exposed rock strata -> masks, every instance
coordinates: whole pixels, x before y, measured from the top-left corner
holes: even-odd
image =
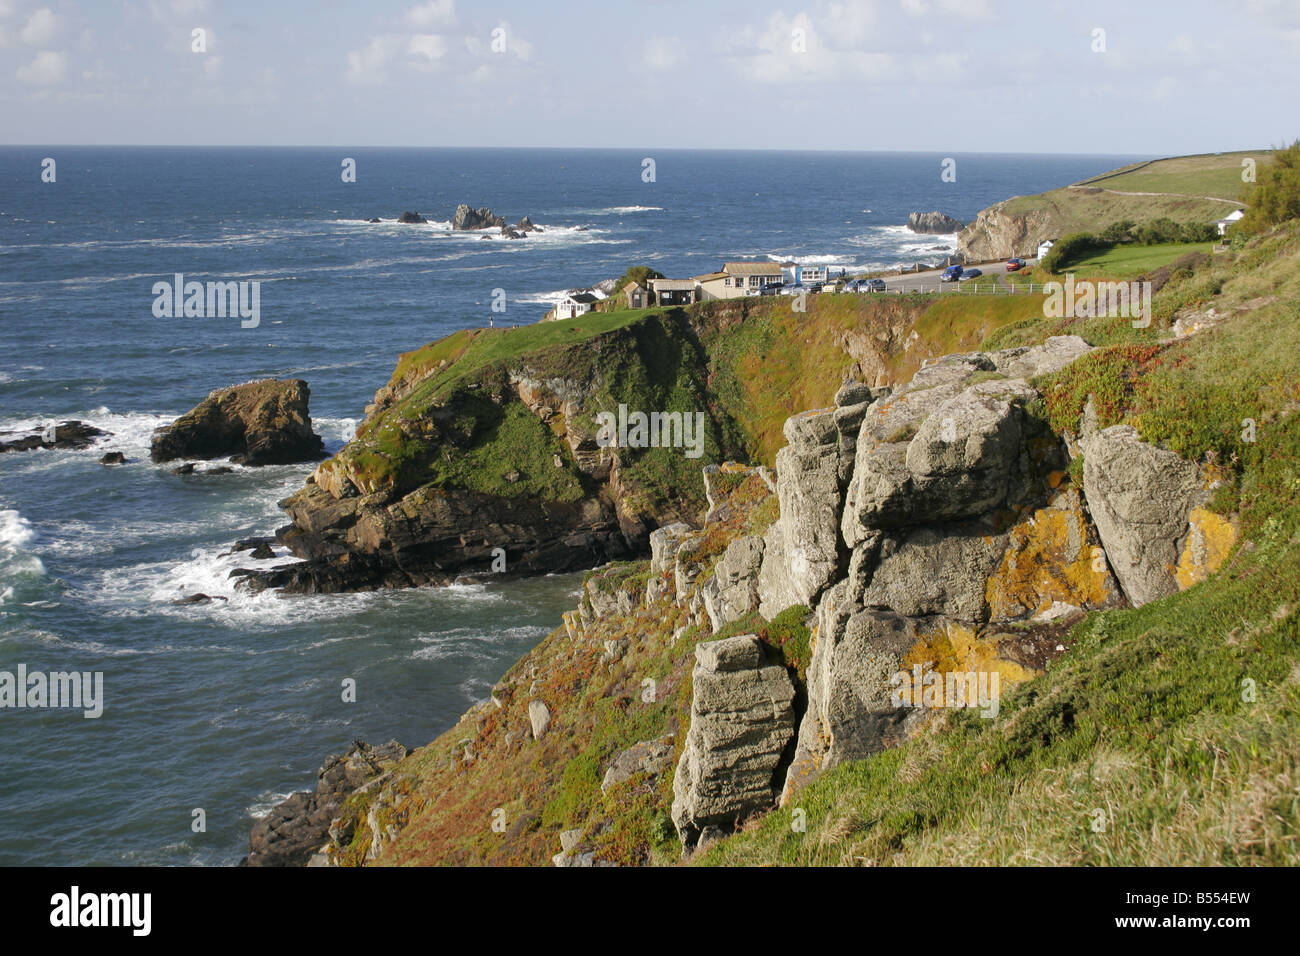
[[[728,832],[751,813],[773,807],[779,785],[776,775],[795,730],[794,687],[784,666],[764,663],[763,649],[755,635],[744,635],[696,645],[690,730],[676,770],[672,818],[686,849],[695,846],[704,828],[715,827]]]

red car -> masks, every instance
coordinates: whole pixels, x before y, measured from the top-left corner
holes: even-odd
[[[1021,258],[1017,257],[1013,257],[1006,262],[1006,272],[1012,272],[1017,271],[1025,265],[1025,261]]]

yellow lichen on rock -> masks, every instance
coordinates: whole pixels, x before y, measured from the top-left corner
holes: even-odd
[[[1093,561],[1089,527],[1078,491],[1067,488],[1056,495],[1047,507],[1035,510],[1020,519],[1008,532],[1008,546],[1001,563],[987,581],[986,598],[992,620],[1008,620],[1038,613],[1060,602],[1087,609],[1102,607],[1114,602],[1119,597],[1114,581],[1104,563],[1100,567]]]
[[[1230,552],[1237,539],[1238,532],[1235,520],[1199,507],[1192,510],[1189,516],[1189,530],[1175,570],[1175,575],[1179,589],[1184,590],[1204,580],[1211,573],[1219,568]]]
[[[946,622],[933,631],[923,635],[903,658],[904,670],[919,666],[941,673],[998,673],[1000,685],[1005,688],[1035,676],[1034,672],[1016,662],[1000,656],[1002,637],[982,637],[976,629],[957,622]]]

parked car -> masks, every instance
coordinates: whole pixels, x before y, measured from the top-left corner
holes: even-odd
[[[863,279],[850,279],[842,286],[842,291],[847,292],[857,292],[862,291],[861,286],[867,281]]]
[[[879,278],[874,278],[869,280],[863,280],[864,284],[864,291],[875,292],[884,292],[887,288],[885,281]]]
[[[792,296],[801,294],[809,290],[801,284],[793,283],[788,283],[781,286],[779,294]]]
[[[820,281],[812,281],[807,286],[807,291],[814,294],[822,292],[825,287],[825,283]]]
[[[971,279],[980,277],[983,274],[981,270],[977,268],[970,269],[966,269],[958,276],[958,281],[966,281]]]
[[[950,282],[957,281],[961,278],[963,271],[963,267],[959,265],[953,265],[946,268],[941,275],[941,282]]]
[[[758,289],[757,294],[763,296],[779,294],[784,283],[764,283]]]
[[[1012,272],[1017,271],[1025,266],[1025,260],[1019,257],[1013,257],[1008,260],[1006,264],[1006,272]]]

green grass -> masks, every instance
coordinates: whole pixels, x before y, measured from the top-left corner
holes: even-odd
[[[1165,217],[1177,222],[1213,222],[1231,212],[1244,194],[1240,162],[1245,155],[1257,157],[1262,169],[1272,151],[1262,150],[1244,153],[1169,158],[1146,165],[1139,164],[1099,176],[1080,184],[1033,195],[1015,197],[999,205],[1005,214],[1024,216],[1032,214],[1041,220],[1035,232],[1057,238],[1077,232],[1097,233],[1118,221],[1146,222]],[[1161,195],[1129,195],[1125,193],[1155,193]],[[1018,252],[1032,254],[1032,250],[1023,249]]]
[[[1270,149],[1240,152],[1179,157],[1160,160],[1115,175],[1107,174],[1084,182],[1088,184],[1124,191],[1170,193],[1200,196],[1209,196],[1240,200],[1247,186],[1241,179],[1243,158],[1254,158],[1257,163],[1257,171],[1269,161]]]
[[[508,329],[497,328],[462,331],[401,356],[394,374],[394,381],[412,373],[420,374],[435,368],[441,360],[450,358],[455,360],[442,374],[433,376],[425,385],[424,395],[437,394],[455,382],[469,378],[487,365],[512,360],[529,353],[560,346],[569,346],[621,328],[652,315],[661,315],[668,309],[624,310],[614,314],[590,313],[576,318],[530,324]]]
[[[1211,253],[1214,243],[1168,243],[1145,246],[1134,243],[1114,246],[1103,252],[1086,256],[1064,267],[1063,271],[1073,273],[1077,279],[1133,279],[1166,265],[1191,252]]]

